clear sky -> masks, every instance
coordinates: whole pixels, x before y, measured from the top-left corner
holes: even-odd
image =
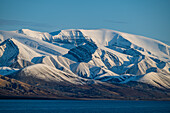
[[[101,29],[99,28],[111,29],[129,33],[135,34],[166,41],[170,41],[170,0],[0,0],[0,30],[15,30],[19,29],[24,28],[41,31],[45,31],[49,32],[61,29]]]

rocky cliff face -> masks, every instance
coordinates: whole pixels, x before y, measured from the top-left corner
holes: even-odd
[[[71,55],[76,58],[78,62],[90,62],[88,61],[92,60],[92,56],[97,49],[98,48],[96,44],[92,41],[86,41],[88,42],[84,43],[83,44],[71,49],[70,50],[68,53],[70,55]]]

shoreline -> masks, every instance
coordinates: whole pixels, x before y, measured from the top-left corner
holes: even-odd
[[[106,98],[81,98],[67,97],[33,97],[19,96],[0,96],[0,100],[88,100],[86,101],[91,100],[120,100],[124,101],[122,100],[127,101],[170,101],[170,98],[155,99],[116,99],[110,98],[112,99]]]

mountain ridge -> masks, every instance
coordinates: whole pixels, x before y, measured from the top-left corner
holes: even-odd
[[[156,40],[141,36],[124,33],[118,31],[103,29],[92,30],[74,29],[62,30],[50,33],[43,33],[26,29],[23,29],[15,31],[0,31],[0,60],[0,74],[16,79],[29,84],[29,80],[32,81],[30,85],[35,85],[40,80],[39,84],[42,84],[42,87],[46,87],[44,83],[49,84],[48,81],[54,82],[55,84],[66,83],[77,85],[79,84],[84,85],[90,85],[107,83],[111,85],[112,84],[119,84],[120,86],[124,84],[135,83],[151,85],[152,87],[156,87],[168,91],[170,87],[170,46]],[[15,46],[17,51],[13,58],[9,55],[13,54],[14,50],[10,50]],[[33,82],[31,79],[36,78],[37,80]],[[10,44],[15,44],[14,46],[10,46]],[[30,75],[27,81],[26,78]],[[48,88],[52,87],[50,84]]]

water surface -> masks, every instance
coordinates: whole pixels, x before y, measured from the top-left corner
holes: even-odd
[[[114,100],[0,100],[0,113],[170,113],[170,101],[134,101]]]

